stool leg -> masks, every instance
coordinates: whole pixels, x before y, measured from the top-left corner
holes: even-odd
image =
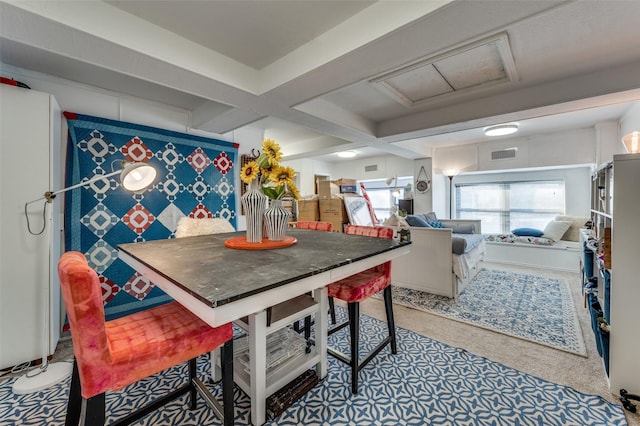
[[[334,325],[336,324],[335,301],[334,303],[334,297],[328,297],[329,310],[330,310],[331,323]]]
[[[194,384],[193,386],[194,380],[197,376],[196,371],[196,359],[190,359],[188,362],[190,391],[189,389],[189,409],[194,411],[197,407],[197,390]]]
[[[65,422],[65,426],[77,426],[79,423],[82,405],[81,387],[80,383],[79,374],[77,363],[74,359],[70,389],[69,394],[67,410]]]
[[[224,417],[223,421],[225,426],[233,426],[234,422],[234,386],[233,377],[234,373],[233,368],[233,339],[230,339],[225,343],[221,349],[222,382],[223,396],[223,407]]]
[[[352,393],[355,394],[358,392],[358,382],[359,360],[359,302],[348,302],[348,308],[350,336],[351,352],[350,364],[352,372]]]
[[[391,348],[391,354],[397,354],[397,348],[394,317],[392,301],[392,297],[391,284],[383,290],[383,295],[385,303],[385,308],[390,338]]]
[[[103,393],[90,398],[84,400],[86,409],[85,413],[85,418],[80,420],[80,424],[88,426],[96,426],[105,424],[105,394]]]

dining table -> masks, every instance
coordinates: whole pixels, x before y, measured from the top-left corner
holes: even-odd
[[[313,366],[319,379],[323,379],[327,373],[327,285],[408,253],[410,241],[404,241],[292,228],[286,231],[286,241],[244,244],[245,232],[225,233],[122,244],[118,245],[119,258],[212,327],[233,322],[248,332],[250,368],[246,369],[234,361],[234,382],[251,397],[251,424],[260,425],[265,422],[266,399]],[[272,373],[267,372],[267,338],[270,334],[312,314],[315,315],[313,347],[303,355],[291,360],[288,365]]]

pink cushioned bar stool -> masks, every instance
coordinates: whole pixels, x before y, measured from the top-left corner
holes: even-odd
[[[397,354],[397,348],[392,304],[391,281],[391,260],[387,262],[328,285],[328,295],[347,302],[348,312],[348,320],[329,330],[329,335],[349,325],[350,343],[350,358],[335,350],[329,348],[328,353],[351,367],[352,373],[352,384],[351,389],[354,394],[358,392],[358,373],[368,363],[385,347],[390,344],[392,354]],[[374,348],[361,363],[359,359],[359,302],[383,290],[383,294],[389,335]],[[346,225],[345,234],[359,235],[390,239],[394,238],[392,228],[350,225]]]
[[[333,231],[333,226],[331,222],[317,221],[297,221],[296,224],[296,228],[331,232]]]
[[[186,361],[189,361],[189,382],[183,386],[118,420],[110,425],[130,424],[186,393],[190,394],[190,409],[196,409],[196,392],[201,393],[218,417],[223,417],[224,425],[233,425],[234,419],[233,390],[233,331],[230,323],[214,329],[176,302],[138,312],[110,321],[105,321],[101,285],[97,273],[89,266],[83,253],[70,251],[64,254],[57,263],[63,297],[69,320],[75,358],[65,425],[103,425],[105,421],[105,392],[120,390],[130,384]],[[223,407],[219,403],[196,376],[196,358],[222,346],[222,373]],[[81,420],[81,411],[85,414]]]

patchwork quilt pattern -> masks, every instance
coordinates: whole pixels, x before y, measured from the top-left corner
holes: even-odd
[[[90,264],[98,273],[101,280],[107,320],[166,302],[171,299],[145,277],[138,274],[118,258],[118,244],[174,237],[177,223],[184,216],[196,218],[225,218],[236,227],[235,165],[237,161],[237,144],[229,142],[124,122],[65,112],[69,129],[66,163],[66,187],[70,186],[99,175],[104,175],[122,169],[122,161],[148,163],[156,168],[158,175],[152,187],[138,193],[130,193],[122,188],[117,176],[97,181],[65,193],[65,250],[76,250],[85,254]]]

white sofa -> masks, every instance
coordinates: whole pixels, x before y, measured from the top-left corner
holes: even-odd
[[[475,276],[479,270],[478,264],[484,256],[485,245],[483,241],[478,247],[463,255],[452,254],[452,237],[458,234],[453,234],[452,229],[445,228],[411,227],[411,238],[410,253],[393,260],[392,271],[392,285],[404,287],[454,298],[458,295]],[[481,220],[440,220],[444,226],[472,225],[474,234],[481,234]]]

